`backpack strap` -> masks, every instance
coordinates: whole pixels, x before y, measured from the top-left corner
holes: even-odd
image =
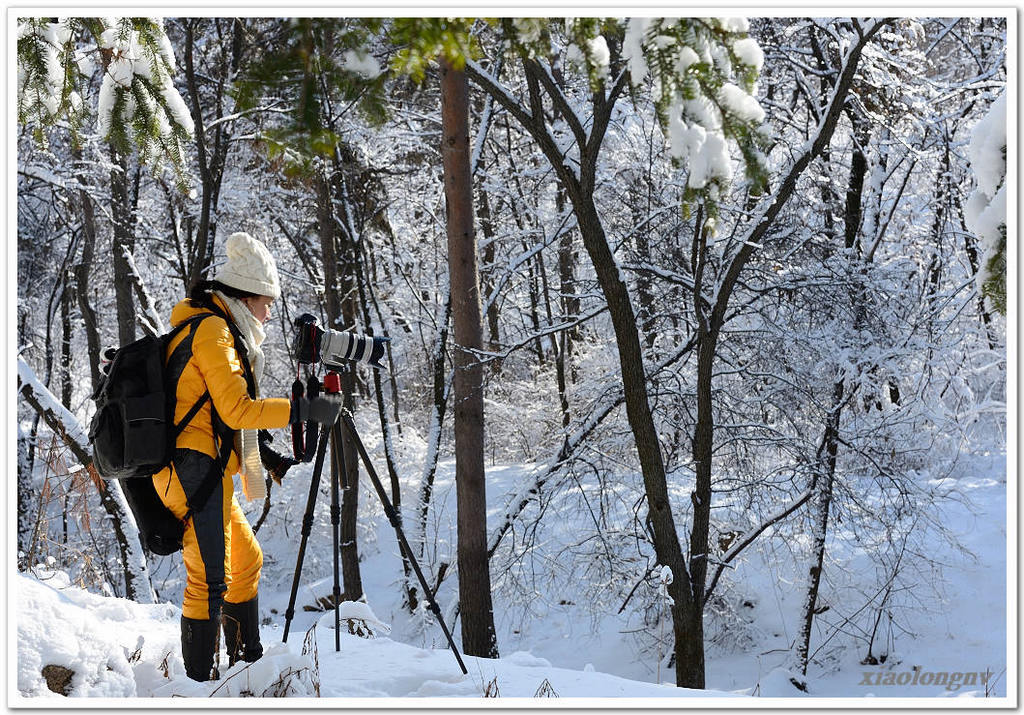
[[[187,501],[188,510],[182,521],[187,522],[194,513],[203,509],[211,496],[226,468],[234,445],[234,431],[223,422],[211,401],[211,426],[220,443],[217,456],[210,470],[191,499]],[[255,398],[255,382],[244,341],[234,321],[211,301],[203,301],[198,305],[209,312],[191,317],[175,328],[176,331],[183,328],[188,324],[197,323],[212,315],[222,318],[227,325],[234,341],[234,346],[239,355],[247,390],[251,398]],[[208,389],[197,401],[174,430],[175,439],[210,397]],[[177,371],[175,385],[191,355],[191,339],[195,332],[194,328],[192,334],[176,347],[175,354],[183,344],[188,343],[187,355]]]
[[[175,392],[177,384],[186,365],[192,354],[192,339],[195,333],[194,326],[190,335],[177,345],[168,360],[166,366],[168,377],[166,386],[169,393],[172,388]],[[174,425],[172,435],[174,442],[210,397],[209,391],[207,389],[189,410],[180,422]],[[210,314],[201,314],[187,319],[174,328],[166,337],[168,345],[173,341],[174,337],[187,327],[197,325]]]

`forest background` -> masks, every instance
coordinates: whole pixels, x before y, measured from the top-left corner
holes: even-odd
[[[287,395],[298,369],[288,348],[295,316],[312,311],[329,327],[390,336],[387,371],[347,373],[345,400],[367,430],[410,539],[470,655],[500,652],[490,595],[525,615],[570,583],[589,600],[565,605],[593,614],[630,609],[639,653],[655,654],[679,685],[704,687],[706,651],[753,647],[744,566],[756,554],[801,572],[802,604],[792,612],[791,669],[828,668],[828,643],[858,649],[867,663],[884,656],[900,617],[943,579],[931,544],[957,541],[942,519],[943,505],[964,497],[951,475],[972,457],[1006,451],[1007,18],[845,18],[484,20],[206,17],[18,24],[17,566],[55,565],[87,588],[148,602],[175,592],[181,566],[143,553],[119,488],[95,477],[85,438],[104,347],[166,330],[170,307],[220,260],[225,236],[242,229],[262,239],[276,255],[284,287],[270,330],[264,395]],[[360,552],[376,539],[363,517],[375,507],[365,481],[342,502],[344,598],[361,598]],[[257,528],[286,530],[296,514],[278,504],[270,481],[266,502],[249,506]],[[454,454],[457,501],[453,516],[434,499],[439,465]],[[406,553],[396,589],[410,615],[423,609]],[[496,506],[486,507],[487,473],[515,464]],[[841,556],[851,544],[872,557],[872,571],[848,573]],[[567,522],[573,538],[551,538]]]

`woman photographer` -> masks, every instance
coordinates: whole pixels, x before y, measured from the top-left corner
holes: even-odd
[[[264,244],[245,233],[234,233],[226,241],[227,260],[210,281],[202,281],[172,310],[171,323],[176,326],[198,315],[208,315],[185,329],[168,346],[167,359],[185,361],[176,390],[175,424],[180,423],[197,403],[199,407],[178,437],[172,465],[154,476],[154,484],[164,504],[179,518],[187,520],[182,551],[187,574],[181,621],[182,653],[187,676],[201,682],[211,677],[222,616],[229,666],[240,658],[250,663],[263,655],[259,634],[258,586],[264,554],[234,494],[233,475],[240,474],[243,492],[250,501],[266,497],[265,465],[277,482],[295,462],[269,449],[267,429],[284,427],[295,421],[311,419],[330,424],[336,419],[341,403],[327,396],[292,403],[288,398],[263,398],[259,389],[265,363],[262,345],[273,302],[281,295],[276,263]]]

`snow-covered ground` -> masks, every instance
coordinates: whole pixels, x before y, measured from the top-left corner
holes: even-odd
[[[809,706],[815,698],[856,705],[860,698],[894,698],[903,705],[911,698],[990,698],[985,704],[1007,704],[1006,695],[1016,693],[1015,673],[1007,671],[1007,495],[1005,455],[964,458],[944,482],[956,487],[959,499],[945,501],[939,518],[963,548],[936,540],[929,558],[939,569],[912,591],[914,608],[902,608],[874,652],[887,655],[884,663],[862,666],[863,648],[828,646],[807,675],[807,693],[794,688],[784,667],[795,632],[794,618],[801,596],[799,574],[785,572],[771,558],[771,550],[759,550],[738,567],[749,605],[743,648],[708,647],[707,691],[676,689],[667,660],[643,654],[627,631],[634,626],[629,615],[584,608],[590,594],[565,582],[527,607],[494,598],[501,659],[464,657],[469,673],[463,676],[436,623],[404,612],[400,600],[401,566],[395,537],[373,494],[364,493],[361,505],[362,574],[368,602],[364,612],[372,637],[351,636],[344,620],[340,652],[335,652],[334,612],[306,611],[301,607],[332,591],[328,497],[321,495],[288,643],[281,640],[310,466],[295,467],[275,498],[275,509],[259,535],[267,554],[261,591],[263,660],[228,669],[222,654],[221,680],[199,685],[184,676],[179,643],[180,592],[174,560],[154,569],[155,579],[165,578],[158,605],[145,605],[84,591],[59,572],[18,573],[11,585],[12,614],[17,626],[17,694],[11,693],[12,704],[39,704],[60,697],[49,690],[41,671],[50,664],[75,671],[66,691],[72,696],[150,698],[268,696],[345,698],[345,708],[389,698],[388,704],[472,703],[461,699],[558,697],[560,703],[614,704],[622,699],[716,698],[787,697]],[[440,463],[429,562],[455,557],[449,522],[454,519],[453,463]],[[489,493],[493,519],[524,472],[522,465],[489,468]],[[847,574],[872,568],[870,556],[837,539],[832,556]],[[456,596],[449,578],[438,595],[443,610]],[[444,614],[458,639],[458,624],[447,609]]]

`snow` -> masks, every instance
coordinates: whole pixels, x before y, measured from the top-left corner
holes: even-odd
[[[169,73],[175,70],[173,51],[160,19],[153,19],[160,31],[156,33],[157,43],[156,48],[143,48],[137,31],[128,31],[116,20],[110,19],[110,27],[102,33],[99,46],[111,48],[114,52],[104,74],[100,90],[97,111],[98,116],[97,125],[101,136],[107,136],[115,126],[131,125],[138,107],[134,92],[129,91],[136,83],[136,76],[148,80],[155,86],[160,102],[141,87],[137,89],[147,110],[156,114],[160,137],[166,141],[173,136],[173,125],[180,126],[188,136],[194,132],[194,124],[190,111],[174,85]],[[113,117],[118,100],[123,97],[124,102],[119,116]],[[142,154],[153,153],[152,148],[145,148]]]
[[[918,474],[920,487],[942,485],[962,495],[944,506],[940,517],[957,544],[937,540],[928,546],[930,559],[945,565],[942,577],[916,588],[914,611],[896,611],[902,627],[884,664],[861,665],[862,648],[841,647],[803,678],[786,663],[788,635],[803,595],[801,579],[774,560],[770,550],[754,550],[737,562],[751,603],[752,632],[760,634],[755,646],[737,652],[708,646],[707,691],[684,690],[670,685],[671,672],[662,666],[660,679],[640,661],[624,632],[630,630],[630,615],[592,614],[585,608],[553,605],[541,595],[524,621],[500,598],[495,602],[501,659],[485,659],[462,655],[470,674],[463,676],[437,625],[405,614],[400,605],[400,568],[394,534],[378,514],[374,540],[364,543],[363,580],[369,602],[342,603],[341,651],[335,651],[334,612],[304,612],[300,599],[288,643],[281,643],[284,610],[293,571],[294,539],[277,540],[261,532],[266,560],[261,590],[263,658],[255,664],[239,663],[229,670],[222,650],[220,680],[199,684],[185,677],[178,644],[180,607],[172,602],[147,605],[84,591],[62,574],[43,570],[15,575],[19,703],[60,697],[48,691],[40,671],[48,663],[73,669],[72,697],[144,698],[269,696],[343,698],[346,707],[387,698],[390,704],[442,705],[454,699],[474,701],[490,689],[503,698],[533,698],[548,688],[560,697],[608,705],[611,698],[675,699],[696,697],[905,698],[982,697],[986,692],[979,675],[970,686],[951,687],[949,683],[908,681],[899,675],[917,668],[923,673],[984,673],[995,697],[1006,697],[1007,620],[1005,455],[964,456],[942,480]],[[875,569],[874,556],[853,540],[838,541],[842,526],[831,537],[830,554],[848,564],[843,572],[828,571],[835,588],[841,588],[845,578]],[[330,592],[331,577],[316,578],[330,559],[317,526],[308,552],[301,598]],[[434,497],[440,527],[454,530],[454,464],[449,460],[439,464]],[[488,468],[492,519],[510,487],[524,479],[523,465]],[[562,520],[545,536],[556,554],[579,535],[571,520]],[[557,594],[567,603],[587,603],[587,585]],[[653,574],[665,601],[672,572],[659,565]],[[294,467],[285,483],[297,494],[306,490],[306,479],[293,473],[310,466]],[[349,632],[348,619],[361,620],[375,636],[363,637]],[[441,606],[449,616],[453,592],[441,593]],[[791,681],[805,682],[806,693]]]
[[[23,698],[59,698],[48,689],[41,672],[44,665],[59,665],[75,671],[69,694],[73,697],[144,698],[269,696],[347,698],[480,698],[492,681],[503,698],[533,697],[546,682],[558,697],[578,698],[617,697],[671,698],[736,696],[730,693],[685,690],[670,686],[641,683],[588,669],[578,670],[555,667],[546,659],[523,650],[495,660],[462,655],[470,674],[463,675],[450,651],[419,648],[383,637],[367,638],[342,632],[340,651],[335,651],[332,611],[322,614],[310,627],[303,638],[292,638],[289,643],[279,643],[280,623],[261,628],[265,654],[257,663],[240,663],[222,671],[220,680],[200,684],[185,677],[178,646],[180,609],[169,603],[146,606],[124,599],[99,596],[71,585],[62,573],[41,572],[16,576],[17,610],[26,615],[18,619],[18,691]],[[377,619],[366,604],[345,604],[342,626],[349,617]],[[220,651],[222,665],[227,655]]]
[[[190,111],[184,101],[180,94],[169,81],[160,86],[161,95],[165,101],[166,106],[174,120],[190,135],[194,133],[194,123]]]
[[[647,31],[652,22],[650,18],[642,17],[640,18],[632,18],[628,20],[622,51],[623,57],[627,60],[632,84],[637,85],[641,83],[647,75],[648,68],[643,47]]]
[[[670,148],[672,155],[685,161],[689,170],[688,186],[695,189],[705,188],[712,181],[728,182],[732,175],[732,166],[729,156],[727,143],[720,133],[709,131],[700,123],[687,124],[680,116],[680,108],[676,105],[671,105],[669,115],[669,126]]]
[[[732,46],[733,52],[742,64],[749,66],[760,72],[763,66],[764,58],[764,54],[757,42],[752,38],[748,37],[734,41]]]
[[[690,66],[697,63],[700,59],[697,53],[691,48],[687,46],[681,46],[678,51],[678,58],[676,62],[676,71],[681,74],[685,73]]]
[[[381,74],[381,69],[375,58],[365,52],[353,50],[348,50],[344,53],[342,66],[346,70],[352,72],[366,79],[374,79]]]
[[[992,104],[987,113],[974,128],[967,151],[977,183],[977,188],[969,197],[964,207],[964,220],[969,229],[979,238],[982,258],[977,277],[979,287],[986,283],[990,275],[988,265],[990,257],[996,253],[1006,227],[1007,207],[1006,165],[1007,131],[1006,124],[1007,116],[1006,93],[1004,92]]]
[[[988,112],[974,128],[967,150],[973,171],[978,183],[978,187],[985,195],[992,197],[1002,183],[1006,173],[1007,101],[1005,91],[992,104]]]
[[[745,33],[749,31],[749,21],[747,18],[740,16],[735,16],[721,19],[721,24],[724,29],[730,32],[739,33]]]
[[[610,55],[606,40],[602,35],[598,36],[588,40],[588,46],[598,77],[607,78],[609,70]]]
[[[84,449],[87,449],[88,441],[88,433],[82,426],[77,418],[61,404],[43,384],[21,356],[17,357],[18,377],[20,383],[31,388],[36,398],[41,404],[44,409],[51,410],[64,426],[68,436]]]
[[[31,24],[26,22],[18,25],[18,38],[34,35],[42,41],[42,60],[45,66],[45,77],[39,78],[39,84],[32,87],[31,92],[32,96],[24,99],[29,106],[41,107],[45,114],[52,116],[56,114],[60,106],[64,80],[64,70],[58,58],[58,50],[68,38],[68,29],[61,23],[41,23]],[[24,95],[27,89],[28,74],[19,63],[18,72],[18,87],[19,95]]]
[[[759,124],[764,121],[765,113],[756,99],[739,87],[731,83],[724,83],[720,90],[718,98],[720,103],[742,121]]]
[[[575,44],[569,44],[566,50],[566,62],[571,66],[582,68],[585,67],[585,56],[582,50]]]
[[[107,49],[114,49],[119,42],[120,31],[116,28],[116,22],[109,18],[105,24],[109,27],[101,33],[98,43],[100,48]]]
[[[994,251],[1001,235],[1001,230],[1006,224],[1007,202],[1005,184],[997,190],[994,196],[989,197],[980,189],[972,193],[965,205],[965,219],[969,228],[981,239],[983,248],[982,255],[987,257]]]

